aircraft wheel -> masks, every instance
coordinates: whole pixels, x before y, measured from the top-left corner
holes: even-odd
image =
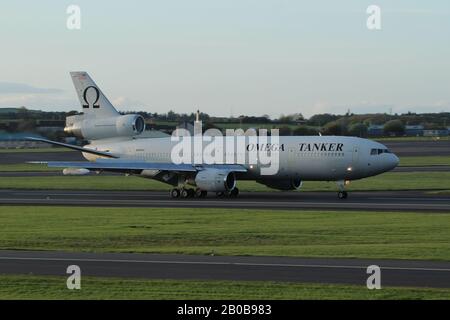
[[[236,198],[239,194],[239,189],[236,187],[230,191],[229,196],[232,198]]]
[[[346,199],[348,197],[348,193],[345,191],[342,191],[338,192],[338,198],[341,199]]]
[[[173,198],[178,198],[180,195],[180,190],[176,188],[173,188],[172,190],[171,188],[170,195]]]
[[[207,193],[207,191],[206,190],[196,189],[195,192],[195,196],[199,198],[203,198],[206,197]]]
[[[192,196],[193,194],[193,189],[191,192],[191,189],[184,189],[184,187],[181,191],[181,197],[184,198],[188,198]]]

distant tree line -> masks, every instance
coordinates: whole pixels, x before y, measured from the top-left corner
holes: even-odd
[[[336,115],[327,113],[314,115],[305,119],[301,113],[282,115],[275,119],[271,119],[268,115],[256,116],[242,115],[235,117],[217,117],[201,112],[198,117],[204,122],[206,128],[221,128],[221,125],[228,124],[237,127],[244,124],[248,127],[254,125],[256,129],[260,125],[269,128],[278,128],[281,135],[338,135],[345,135],[367,137],[371,126],[382,126],[383,134],[387,136],[403,136],[407,125],[422,125],[424,129],[445,129],[450,126],[450,112],[432,113],[425,113],[419,114],[410,112],[403,114],[388,114],[384,113],[368,114],[354,114]],[[67,116],[80,113],[76,111],[64,112],[47,112],[22,108],[6,108],[0,109],[0,130],[11,132],[33,131],[39,126],[50,126],[54,123],[63,124]],[[193,122],[196,118],[196,113],[177,113],[171,110],[166,113],[154,113],[142,111],[129,111],[122,114],[138,113],[144,117],[149,127],[168,131],[173,129],[177,124],[185,122]],[[52,133],[52,134],[62,135],[65,133]]]

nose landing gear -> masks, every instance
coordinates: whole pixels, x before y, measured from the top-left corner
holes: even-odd
[[[348,195],[347,191],[339,191],[338,194],[338,198],[341,199],[346,199]]]
[[[343,190],[345,189],[345,185],[349,184],[349,181],[345,181],[341,180],[336,182],[339,189],[338,196],[338,198],[342,200],[347,199],[348,195],[347,191]]]

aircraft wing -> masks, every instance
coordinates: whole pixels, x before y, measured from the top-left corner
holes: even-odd
[[[101,159],[91,162],[85,161],[63,162],[47,162],[48,167],[75,168],[82,168],[97,171],[97,170],[114,171],[152,170],[182,172],[195,172],[204,170],[210,168],[233,171],[234,172],[247,172],[247,170],[244,166],[237,164],[203,164],[199,165],[183,164],[161,163],[137,161],[127,160],[129,161],[121,160],[115,160]]]
[[[99,171],[103,170],[108,171],[121,171],[123,172],[139,170],[156,170],[163,171],[186,172],[195,172],[211,168],[236,172],[247,172],[247,169],[243,165],[235,164],[201,164],[197,165],[187,164],[160,163],[119,159],[118,156],[106,151],[99,151],[92,149],[68,144],[40,138],[28,137],[29,140],[39,141],[76,150],[101,156],[106,157],[111,159],[98,159],[95,161],[90,162],[86,161],[70,162],[47,162],[48,167],[75,168],[82,168],[90,170]]]

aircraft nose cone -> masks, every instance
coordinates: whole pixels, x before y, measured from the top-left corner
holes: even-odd
[[[390,162],[390,168],[393,169],[398,165],[400,160],[399,159],[395,154],[392,154],[392,156]]]

